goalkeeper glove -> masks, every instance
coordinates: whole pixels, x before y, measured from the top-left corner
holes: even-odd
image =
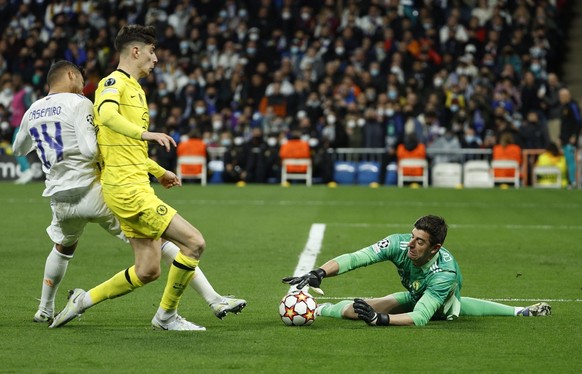
[[[307,285],[313,288],[317,293],[324,294],[319,287],[320,287],[322,280],[326,275],[326,273],[322,268],[317,268],[302,276],[296,277],[287,277],[282,279],[282,282],[292,285],[295,285],[297,289],[301,289]]]
[[[373,326],[388,326],[390,323],[390,317],[386,314],[380,313],[376,313],[372,307],[362,299],[356,298],[353,305],[354,310],[357,314],[359,319],[365,321],[368,325]]]

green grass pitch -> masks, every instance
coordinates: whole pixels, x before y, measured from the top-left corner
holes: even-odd
[[[199,333],[154,332],[149,325],[165,285],[166,266],[161,279],[124,297],[104,302],[61,329],[50,330],[32,321],[40,291],[44,262],[51,245],[45,229],[50,221],[49,201],[40,197],[43,185],[39,183],[23,186],[0,183],[1,229],[0,373],[179,373],[337,373],[352,372],[383,373],[502,373],[529,372],[582,373],[582,191],[513,189],[474,190],[387,188],[306,186],[206,186],[190,185],[170,190],[157,189],[160,196],[203,232],[208,244],[200,265],[218,292],[246,298],[249,306],[241,313],[219,321],[196,293],[188,288],[180,307],[181,315],[209,329]],[[464,275],[463,296],[503,300],[509,305],[529,305],[539,299],[551,300],[553,316],[545,318],[462,318],[453,322],[432,322],[424,327],[396,328],[370,328],[362,322],[319,318],[311,327],[285,327],[278,317],[277,305],[288,289],[280,279],[293,273],[313,223],[324,223],[326,228],[318,264],[334,256],[366,246],[393,232],[409,232],[414,219],[429,213],[445,216],[450,226],[445,246],[457,257]],[[93,225],[88,226],[57,297],[57,310],[64,305],[67,288],[90,288],[133,263],[132,249]],[[327,293],[317,301],[321,302],[356,296],[379,296],[402,290],[393,265],[386,262],[323,281],[322,287]]]

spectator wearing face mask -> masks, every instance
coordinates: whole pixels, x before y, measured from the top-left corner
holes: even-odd
[[[370,108],[365,113],[365,123],[362,129],[363,139],[363,148],[384,148],[386,144],[385,142],[386,136],[386,130],[384,125],[383,127],[384,113],[383,109],[377,110]]]
[[[341,37],[336,39],[331,47],[323,56],[323,60],[326,64],[331,61],[336,60],[341,62],[339,63],[344,63],[348,60],[349,54],[346,49],[344,43],[343,39]]]
[[[232,183],[245,182],[247,178],[246,165],[246,154],[244,144],[244,139],[240,136],[236,136],[232,141],[232,143],[228,142],[225,143],[226,150],[223,156],[224,168],[222,175],[223,181],[226,183]]]
[[[266,154],[268,147],[263,135],[263,130],[259,127],[253,127],[251,131],[251,137],[245,144],[245,154],[246,160],[245,160],[247,176],[244,182],[251,183],[265,183],[267,180],[267,159]]]
[[[534,111],[527,112],[526,121],[520,126],[519,131],[521,142],[524,149],[542,149],[546,148],[550,141],[548,131],[547,125],[545,122],[540,120],[539,115]]]
[[[461,144],[457,136],[453,133],[452,129],[444,129],[444,134],[436,138],[429,146],[427,150],[429,151],[436,151],[435,155],[432,160],[433,165],[440,163],[454,162],[458,162],[462,161],[461,156],[457,151],[461,151]]]
[[[458,81],[453,81],[445,90],[445,100],[444,123],[450,122],[450,121],[460,110],[466,107],[465,97],[461,94],[460,90],[460,86],[458,85]]]

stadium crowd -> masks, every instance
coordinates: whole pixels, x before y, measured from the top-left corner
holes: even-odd
[[[179,142],[198,135],[208,148],[225,146],[225,181],[265,182],[279,176],[279,146],[292,136],[310,142],[315,173],[327,182],[333,179],[329,149],[349,147],[385,148],[384,165],[396,160],[399,144],[411,151],[421,145],[427,148],[493,148],[502,137],[524,149],[543,149],[554,143],[567,152],[577,148],[582,120],[578,105],[560,79],[568,21],[568,0],[476,0],[454,1],[375,0],[221,0],[159,0],[90,1],[58,0],[49,2],[0,0],[0,117],[2,140],[6,150],[28,103],[46,93],[45,76],[52,63],[64,58],[84,68],[86,77],[85,95],[92,99],[98,81],[115,68],[116,55],[112,41],[122,25],[134,23],[154,25],[158,33],[158,65],[143,83],[149,101],[151,130],[167,132]],[[166,153],[152,145],[152,156],[165,168],[176,170],[176,153]]]

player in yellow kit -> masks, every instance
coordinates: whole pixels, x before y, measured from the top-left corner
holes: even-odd
[[[205,246],[203,235],[171,207],[158,198],[150,185],[148,173],[153,174],[165,188],[182,185],[173,172],[166,170],[148,158],[148,141],[157,142],[168,150],[176,144],[168,134],[149,132],[149,114],[145,94],[138,81],[152,72],[157,62],[155,51],[156,40],[154,28],[137,25],[126,25],[116,35],[115,46],[120,55],[119,68],[101,81],[95,95],[94,113],[98,144],[101,155],[102,174],[101,178],[104,200],[120,221],[122,229],[128,238],[135,254],[135,265],[122,271],[103,283],[87,291],[78,288],[72,291],[66,306],[55,318],[50,327],[59,327],[80,315],[87,309],[105,300],[121,296],[158,278],[160,274],[161,238],[174,242],[180,249],[171,266],[159,308],[152,320],[152,325],[157,329],[200,331],[206,329],[188,321],[178,315],[177,308],[185,288],[191,280]]]

